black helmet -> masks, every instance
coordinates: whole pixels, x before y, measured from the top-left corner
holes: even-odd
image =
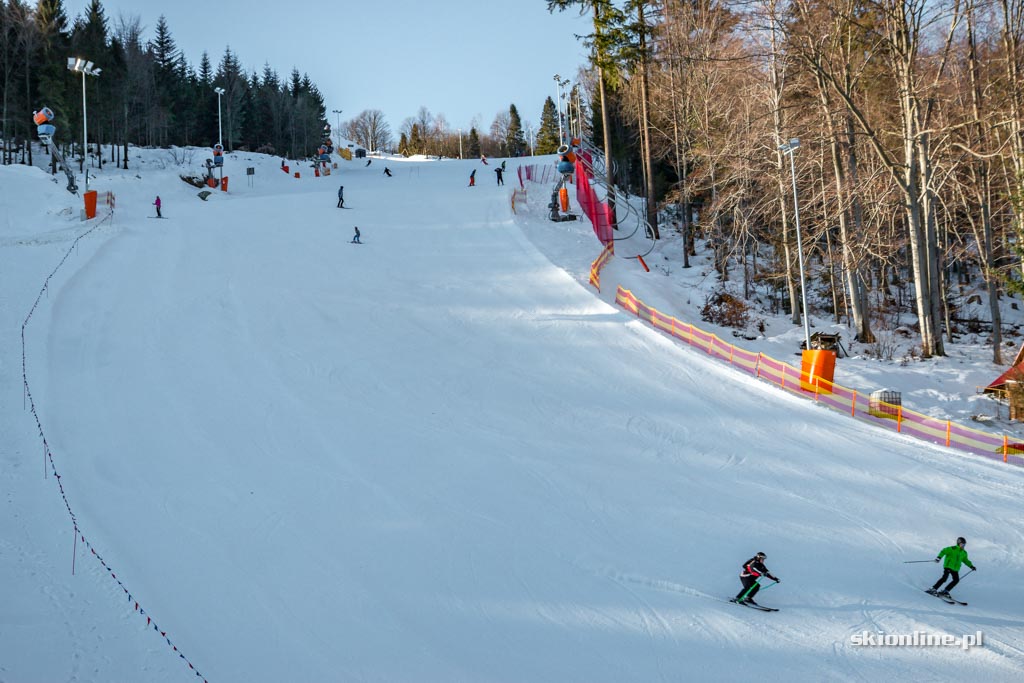
[[[957,542],[958,545],[961,545],[966,544],[966,539],[963,537],[958,537]]]
[[[758,552],[755,557],[762,560],[766,559],[766,554],[762,552]]]

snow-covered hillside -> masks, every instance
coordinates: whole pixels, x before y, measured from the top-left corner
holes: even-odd
[[[532,186],[526,208],[511,214],[512,159],[504,188],[479,161],[343,161],[331,177],[296,179],[279,171],[280,159],[239,152],[226,158],[231,191],[200,200],[165,150],[136,151],[129,172],[106,167],[92,188],[117,193],[116,215],[103,223],[77,221],[79,202],[37,169],[0,166],[0,351],[2,458],[0,681],[517,681],[840,680],[1019,680],[1024,673],[1023,533],[1018,520],[1024,485],[1022,469],[898,438],[773,389],[672,341],[609,303],[619,282],[665,311],[682,317],[703,304],[699,268],[684,274],[669,260],[649,274],[623,259],[607,266],[601,295],[584,283],[599,246],[586,225],[546,221],[547,187]],[[970,606],[951,606],[920,592],[942,573],[929,560],[961,534],[977,567],[954,592]],[[781,581],[759,599],[782,610],[768,615],[725,602],[739,589],[739,565],[758,550]],[[856,647],[850,637],[864,633],[985,634],[982,647]],[[22,388],[21,327],[43,285],[77,236],[93,227],[56,271],[25,329],[26,374],[59,481],[47,469],[42,442]],[[924,411],[945,400],[933,374],[911,367],[904,402]],[[870,373],[841,362],[835,380],[863,387]],[[801,330],[778,330],[790,339],[760,339],[791,355]],[[898,381],[893,365],[874,363],[888,386]],[[167,220],[149,219],[158,194]],[[81,532],[76,542],[62,490]],[[335,208],[340,183],[349,209]],[[349,243],[358,224],[364,245]]]

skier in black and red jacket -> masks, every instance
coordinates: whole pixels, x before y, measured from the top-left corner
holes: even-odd
[[[752,558],[744,563],[740,576],[743,587],[734,600],[737,602],[747,602],[755,604],[753,599],[759,590],[760,586],[757,581],[761,576],[765,576],[777,583],[781,580],[773,576],[764,564],[766,556],[763,552],[759,552]]]

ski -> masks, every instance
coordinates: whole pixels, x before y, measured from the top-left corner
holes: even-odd
[[[940,595],[934,592],[930,592],[926,589],[923,591],[949,604],[957,604],[966,606],[969,603],[960,601],[955,599],[950,596],[944,595]]]
[[[776,608],[765,607],[755,603],[747,602],[740,602],[734,598],[729,600],[729,602],[737,604],[754,609],[767,612],[775,612],[780,611]]]

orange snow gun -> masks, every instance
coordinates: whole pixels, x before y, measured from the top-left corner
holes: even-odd
[[[54,112],[47,107],[45,107],[35,112],[33,118],[34,122],[37,126],[45,124],[54,119]]]

